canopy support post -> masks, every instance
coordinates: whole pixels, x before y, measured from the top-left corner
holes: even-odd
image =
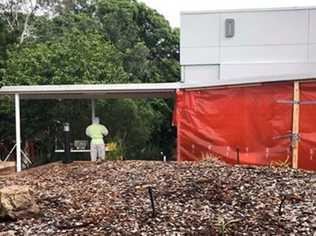
[[[91,99],[91,120],[92,124],[95,117],[95,99]]]
[[[299,131],[300,103],[299,105],[300,99],[300,85],[299,81],[294,81],[294,86],[293,97],[294,103],[293,107],[292,134],[292,168],[296,169],[298,168],[298,164],[299,144]]]
[[[20,98],[19,94],[15,94],[15,112],[16,130],[16,170],[17,172],[21,172],[21,137],[20,120]]]

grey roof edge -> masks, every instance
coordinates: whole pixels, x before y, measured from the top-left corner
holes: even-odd
[[[239,8],[233,9],[223,9],[207,10],[187,11],[182,11],[181,10],[180,15],[193,15],[206,14],[225,13],[233,13],[252,12],[266,12],[281,11],[285,11],[304,10],[316,10],[316,5],[314,6],[303,6],[295,7],[297,6],[289,7],[281,7],[261,8],[243,8],[237,9]]]
[[[274,77],[270,76],[266,77],[261,76],[259,77],[253,77],[242,80],[217,80],[211,83],[199,84],[182,84],[181,89],[204,89],[213,88],[215,89],[219,87],[224,87],[231,86],[229,87],[247,86],[251,85],[255,86],[261,84],[267,84],[277,82],[289,82],[294,81],[307,82],[314,81],[316,80],[316,76],[312,74],[306,74],[302,75],[279,75]]]

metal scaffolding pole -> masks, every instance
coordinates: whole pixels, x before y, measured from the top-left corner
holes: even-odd
[[[20,120],[20,98],[19,94],[15,94],[15,112],[16,130],[16,168],[17,172],[20,172],[21,170],[21,137]]]
[[[91,99],[91,120],[92,124],[95,117],[95,99]]]

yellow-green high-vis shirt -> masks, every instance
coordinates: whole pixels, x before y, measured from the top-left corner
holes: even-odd
[[[92,139],[91,142],[93,144],[104,144],[103,136],[107,136],[108,135],[108,131],[106,127],[104,125],[98,124],[93,124],[89,126],[88,126],[86,130],[86,135],[90,137]]]

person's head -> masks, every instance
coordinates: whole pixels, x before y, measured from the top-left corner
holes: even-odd
[[[100,122],[100,121],[99,117],[94,117],[93,120],[93,124],[99,124]]]

